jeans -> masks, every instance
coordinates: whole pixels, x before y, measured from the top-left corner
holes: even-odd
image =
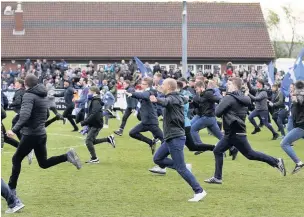
[[[260,116],[262,120],[264,125],[273,133],[271,134],[276,134],[276,133],[272,126],[269,122],[268,117],[268,111],[259,111],[255,110],[252,112],[251,113],[248,118],[249,120],[255,128],[259,128],[254,119],[255,117]]]
[[[127,121],[129,117],[132,113],[132,108],[127,108],[124,113],[122,119],[121,126],[120,124],[120,129],[122,129],[122,131],[125,127]]]
[[[215,117],[199,116],[196,115],[191,121],[191,134],[193,138],[195,144],[203,144],[200,138],[199,133],[200,130],[205,128],[207,127],[211,132],[214,136],[220,140],[223,136],[223,135],[218,125]]]
[[[12,208],[16,206],[16,199],[14,195],[9,187],[4,181],[1,177],[1,195],[6,201],[9,208]]]
[[[277,125],[280,131],[282,136],[285,136],[284,124],[284,120],[285,120],[288,114],[286,110],[284,109],[282,109],[278,111],[273,114],[272,117],[275,122]]]
[[[223,157],[223,153],[231,147],[231,145],[235,146],[247,159],[252,160],[261,161],[267,163],[271,166],[275,167],[276,166],[278,161],[277,159],[263,153],[255,151],[252,149],[247,139],[246,135],[234,135],[230,136],[225,136],[218,142],[213,151],[215,156],[215,172],[214,177],[221,180],[222,179]]]
[[[294,128],[293,123],[292,116],[289,116],[288,119],[287,127],[287,131],[289,132]]]
[[[35,135],[22,135],[22,137],[18,147],[14,155],[13,154],[12,163],[13,163],[11,176],[9,182],[8,186],[9,184],[10,189],[16,189],[17,183],[21,169],[21,163],[25,156],[26,156],[34,149],[35,153],[38,163],[41,168],[46,169],[53,166],[67,161],[67,155],[65,154],[59,156],[55,156],[48,159],[47,158],[47,153],[46,146],[47,136],[45,135],[33,136]]]
[[[203,144],[195,144],[192,137],[191,132],[191,126],[187,127],[185,127],[186,140],[185,145],[188,147],[189,151],[213,151],[213,150],[215,146],[216,145],[205,144],[201,143]]]
[[[300,128],[293,128],[284,138],[281,143],[281,146],[282,148],[287,154],[295,163],[299,163],[300,161],[300,160],[297,156],[295,152],[291,146],[292,143],[304,137],[304,129]]]
[[[163,141],[163,133],[159,127],[158,125],[145,125],[141,123],[140,123],[134,127],[129,133],[129,136],[140,141],[142,141],[146,143],[151,146],[152,144],[152,140],[148,138],[141,134],[141,132],[146,132],[148,131],[152,133],[154,137],[154,138],[158,138],[161,141]]]
[[[197,181],[193,174],[186,168],[186,166],[184,158],[184,152],[183,152],[186,139],[185,137],[177,137],[179,138],[175,138],[168,141],[164,141],[159,148],[155,154],[153,159],[154,163],[158,165],[162,168],[168,167],[177,171],[187,183],[191,186],[193,190],[196,194],[199,193],[203,192],[203,190],[199,183]],[[168,158],[168,155],[171,155],[172,159]]]

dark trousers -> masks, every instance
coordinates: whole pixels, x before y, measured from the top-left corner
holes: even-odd
[[[150,145],[151,147],[152,143],[152,140],[148,138],[141,134],[141,132],[148,132],[148,131],[152,133],[154,137],[154,138],[158,138],[161,141],[163,141],[163,133],[159,127],[158,125],[145,125],[141,123],[137,125],[129,132],[130,137],[131,137],[140,141],[142,141]]]
[[[47,158],[47,152],[46,145],[47,137],[46,135],[32,136],[26,135],[22,135],[22,138],[18,147],[12,159],[12,165],[13,163],[11,176],[9,181],[9,185],[11,189],[16,189],[18,179],[21,169],[21,163],[25,156],[27,156],[34,148],[35,155],[37,159],[38,163],[41,168],[46,169],[48,168],[67,161],[67,155],[65,154],[59,156],[55,156],[48,159]]]
[[[6,134],[6,130],[2,122],[1,124],[1,130],[3,134],[3,138],[4,142],[11,145],[16,148],[18,147],[19,143],[18,141],[14,139],[7,136]]]
[[[224,136],[219,142],[216,146],[213,151],[215,156],[215,172],[214,177],[221,180],[222,178],[223,157],[223,153],[231,147],[232,145],[238,149],[247,159],[259,161],[267,163],[271,166],[275,167],[277,164],[278,160],[275,158],[260,152],[254,151],[251,147],[247,139],[247,135],[235,135],[228,137],[229,136]]]
[[[191,133],[191,126],[187,127],[185,127],[186,140],[185,145],[188,147],[189,151],[213,151],[215,147],[215,145],[204,144],[204,143],[199,144],[195,144],[195,142],[193,140]]]
[[[282,136],[285,136],[284,124],[285,120],[288,116],[288,112],[284,109],[282,109],[273,113],[272,117],[278,127],[280,131]]]
[[[132,108],[127,108],[124,113],[122,119],[121,126],[120,124],[120,128],[122,131],[125,127],[127,121],[129,117],[132,113]]]
[[[191,186],[193,190],[196,194],[199,193],[203,192],[203,190],[199,183],[197,181],[193,174],[186,168],[186,166],[184,158],[184,147],[186,139],[184,136],[172,139],[168,141],[164,141],[158,149],[155,154],[153,159],[154,163],[158,165],[162,168],[168,167],[177,171],[187,183]],[[170,154],[172,159],[168,158],[168,154],[169,156]]]
[[[248,118],[251,123],[252,123],[255,128],[259,128],[255,120],[254,119],[255,117],[260,116],[262,120],[264,125],[274,134],[276,134],[276,133],[272,126],[269,122],[269,116],[268,111],[259,111],[255,110],[252,112],[251,113]]]
[[[12,128],[15,126],[19,119],[19,114],[16,114],[12,121]],[[17,137],[19,140],[20,142],[21,138],[21,132],[20,131],[16,133]]]
[[[73,106],[70,106],[66,107],[66,108],[63,113],[63,117],[68,119],[71,124],[74,128],[74,129],[78,129],[77,125],[76,124],[73,119],[72,113],[74,108]]]
[[[58,111],[56,107],[50,107],[49,110],[51,110],[56,116],[58,113]]]
[[[88,132],[85,143],[91,155],[92,160],[93,159],[97,159],[95,150],[94,145],[99,144],[104,142],[108,142],[108,138],[96,139],[99,133],[102,128],[89,127],[88,130]]]

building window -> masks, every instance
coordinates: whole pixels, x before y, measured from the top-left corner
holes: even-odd
[[[206,73],[212,73],[212,65],[204,65],[204,69],[203,72]]]

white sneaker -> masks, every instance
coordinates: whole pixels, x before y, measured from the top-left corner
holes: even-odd
[[[108,129],[109,127],[110,126],[105,124],[103,127],[104,129]]]
[[[207,192],[203,190],[203,192],[196,194],[193,195],[195,196],[187,201],[191,202],[198,202],[204,198],[207,194]]]
[[[33,149],[28,155],[28,162],[30,166],[32,163],[34,151]]]
[[[150,172],[159,174],[164,175],[166,174],[166,168],[163,169],[158,166],[154,166],[153,168],[149,169]]]
[[[186,164],[186,168],[192,173],[192,164]]]
[[[22,207],[23,209],[25,205],[21,203],[17,203],[15,207],[11,208],[10,208],[6,211],[4,212],[7,214],[11,214],[16,212],[22,209]]]

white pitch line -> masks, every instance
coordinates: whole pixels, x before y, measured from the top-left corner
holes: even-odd
[[[47,150],[59,150],[73,148],[84,147],[84,145],[80,145],[76,146],[70,146],[66,147],[54,148],[47,148]],[[56,135],[60,136],[73,137],[79,138],[83,140],[84,139],[83,137],[70,135],[65,134],[49,133],[47,134],[50,135]],[[12,153],[14,154],[15,152],[10,152],[2,151],[2,153],[12,154]],[[7,145],[9,145],[8,143]]]

